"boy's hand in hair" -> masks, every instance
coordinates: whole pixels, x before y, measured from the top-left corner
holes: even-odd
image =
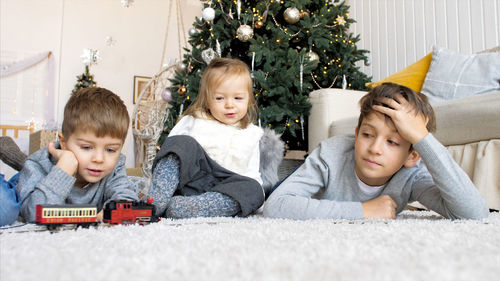
[[[397,205],[392,198],[388,195],[382,195],[373,199],[362,203],[363,215],[365,219],[394,219],[396,215],[396,211]]]
[[[77,171],[78,165],[78,161],[74,153],[68,150],[58,149],[56,149],[54,143],[50,142],[48,146],[48,150],[51,155],[57,160],[57,164],[56,165],[68,174],[74,177]]]
[[[388,98],[381,98],[377,101],[385,105],[374,105],[373,109],[381,113],[385,114],[391,118],[398,132],[401,136],[412,144],[416,143],[425,137],[429,133],[426,126],[428,121],[426,117],[421,113],[417,114],[416,109],[402,96],[399,93],[394,99]]]

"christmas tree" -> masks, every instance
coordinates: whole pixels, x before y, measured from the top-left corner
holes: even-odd
[[[78,90],[82,88],[94,87],[98,84],[94,81],[94,77],[89,71],[90,65],[97,64],[100,58],[98,50],[88,49],[84,49],[83,54],[80,56],[85,66],[85,70],[83,74],[77,76],[77,82],[74,87],[72,91],[73,94],[77,92]]]
[[[311,106],[307,98],[312,89],[337,87],[335,88],[365,89],[365,83],[371,79],[360,71],[355,62],[362,61],[368,65],[367,51],[356,48],[359,37],[349,32],[349,25],[355,21],[349,17],[348,6],[340,1],[309,0],[279,1],[273,0],[247,1],[241,0],[219,0],[204,4],[204,9],[201,18],[197,18],[189,32],[191,50],[185,49],[186,53],[172,81],[170,106],[164,132],[159,141],[161,143],[182,113],[197,96],[201,74],[212,58],[216,56],[238,58],[247,63],[251,69],[254,80],[254,93],[260,109],[259,122],[262,127],[267,126],[282,134],[282,138],[286,143],[288,149],[307,150],[307,119]]]
[[[93,75],[89,73],[89,65],[85,65],[85,72],[77,77],[77,82],[75,85],[73,90],[72,91],[73,94],[77,92],[78,90],[82,88],[94,87],[98,84],[94,81],[94,79]]]

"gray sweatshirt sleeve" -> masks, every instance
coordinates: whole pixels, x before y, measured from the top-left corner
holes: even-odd
[[[68,174],[54,164],[47,173],[47,167],[43,167],[40,163],[32,160],[28,158],[25,163],[19,178],[18,188],[22,199],[21,214],[27,222],[35,222],[35,208],[37,204],[64,204],[65,200],[68,196],[74,184],[76,179]]]
[[[308,156],[303,165],[290,176],[274,191],[265,203],[264,208],[264,215],[268,217],[280,218],[303,219],[325,218],[340,219],[362,219],[363,217],[361,202],[343,201],[332,199],[316,199],[312,197],[319,192],[328,192],[324,189],[336,189],[335,184],[329,184],[336,179],[331,179],[330,175],[336,173],[330,173],[330,169],[340,169],[343,162],[334,155],[337,151],[330,149],[335,146],[322,144]],[[328,190],[329,193],[335,193],[335,190]]]
[[[453,159],[446,148],[430,133],[426,137],[414,145],[414,147],[421,157],[426,166],[428,173],[423,174],[421,178],[417,178],[412,189],[411,200],[416,200],[428,208],[437,212],[445,217],[453,219],[480,219],[488,217],[489,211],[486,202],[465,172],[461,168]]]

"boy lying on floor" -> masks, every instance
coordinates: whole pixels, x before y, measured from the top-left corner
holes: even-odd
[[[81,89],[72,95],[65,106],[62,131],[59,135],[59,143],[50,143],[48,147],[42,148],[27,158],[20,173],[18,185],[22,199],[21,214],[27,222],[35,222],[36,204],[89,204],[96,205],[99,212],[97,217],[98,221],[102,220],[103,212],[103,206],[110,200],[139,201],[135,184],[127,178],[125,166],[125,157],[121,152],[127,133],[130,119],[125,105],[118,95],[104,88],[91,87]]]
[[[406,87],[390,83],[384,83],[371,91],[360,100],[361,112],[354,135],[340,136],[334,137],[322,142],[306,160],[304,164],[285,180],[271,195],[264,205],[264,215],[270,217],[300,219],[325,218],[344,219],[378,218],[383,219],[392,219],[405,208],[409,202],[418,201],[425,206],[447,218],[456,219],[485,219],[489,213],[486,203],[468,177],[454,161],[444,146],[431,134],[435,129],[435,116],[432,108],[423,94],[417,93]]]

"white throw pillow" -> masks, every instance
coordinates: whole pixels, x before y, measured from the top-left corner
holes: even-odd
[[[423,94],[427,95],[432,103],[475,95],[489,93],[500,89],[500,53],[497,52],[493,53],[471,54],[467,55],[457,53],[434,45],[432,60],[421,90]]]

